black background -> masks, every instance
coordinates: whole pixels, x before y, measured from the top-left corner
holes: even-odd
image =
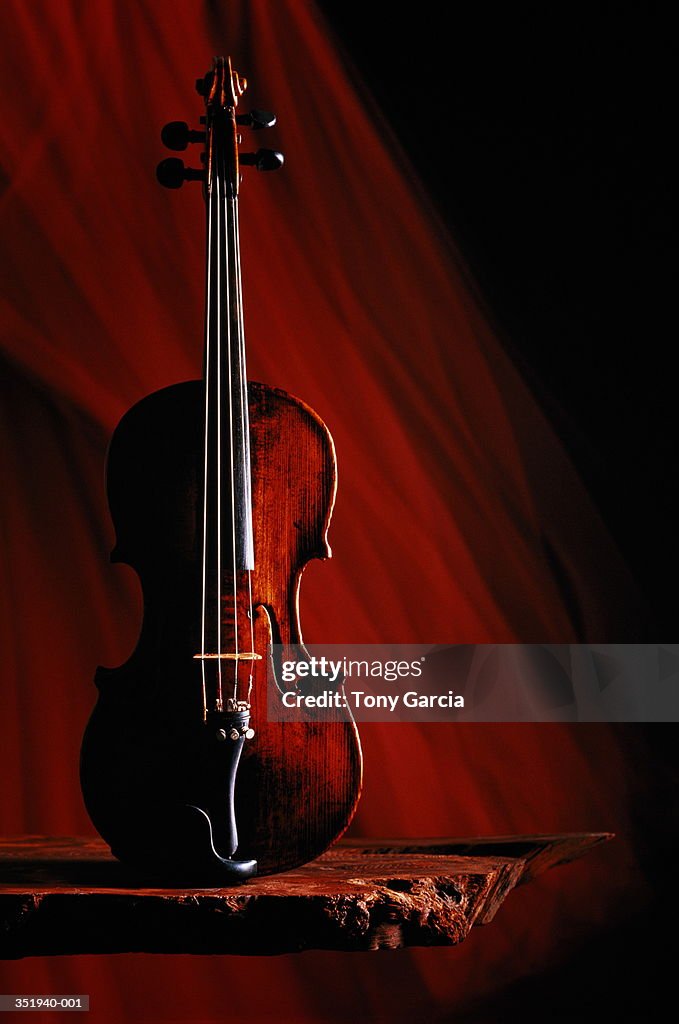
[[[670,160],[676,116],[670,85],[674,34],[666,6],[614,4],[459,5],[420,0],[411,10],[350,0],[321,0],[320,5],[344,49],[347,62],[365,83],[415,167],[473,275],[495,329],[564,442],[650,607],[648,634],[632,638],[654,643],[676,637],[674,582],[678,567],[675,522],[679,516],[676,477],[677,454],[673,247],[669,224]],[[671,928],[677,906],[673,869],[677,851],[679,774],[675,725],[620,726],[620,738],[639,765],[639,793],[630,794],[631,833],[649,888],[649,908],[633,915],[625,929],[605,927],[564,964],[537,977],[529,977],[455,1018],[468,1024],[517,1021],[618,1019],[645,1022],[661,1020],[660,1000],[672,997]],[[625,642],[630,637],[610,635],[600,642]]]
[[[657,642],[675,625],[673,583],[677,567],[675,536],[676,395],[669,218],[670,168],[668,156],[675,118],[669,87],[673,32],[662,10],[646,5],[586,4],[463,5],[419,2],[408,10],[396,5],[324,0],[319,5],[342,45],[348,63],[363,79],[417,170],[471,270],[495,328],[567,446],[602,515],[652,609],[653,635],[634,638]],[[624,643],[623,635],[601,638]]]

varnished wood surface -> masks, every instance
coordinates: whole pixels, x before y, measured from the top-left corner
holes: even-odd
[[[553,834],[457,838],[423,838],[415,840],[400,839],[360,840],[353,839],[348,841],[354,850],[375,856],[381,851],[405,854],[426,854],[431,855],[512,857],[522,860],[524,866],[520,881],[522,885],[549,869],[565,864],[582,856],[590,850],[614,838],[613,833],[570,833],[566,834]],[[340,848],[345,841],[341,840],[337,844]]]
[[[201,494],[203,466],[204,389],[201,381],[178,384],[148,396],[126,414],[113,436],[108,461],[108,495],[117,538],[113,559],[130,564],[140,576],[144,597],[144,615],[137,647],[122,667],[98,670],[99,698],[83,742],[81,777],[87,806],[96,828],[121,856],[130,857],[141,838],[161,870],[181,825],[172,815],[172,802],[201,805],[218,822],[226,785],[219,767],[223,746],[207,750],[202,730],[200,665],[193,657],[200,650]],[[236,808],[240,843],[236,857],[257,858],[261,874],[293,867],[317,856],[348,826],[358,800],[361,778],[361,756],[356,727],[347,712],[338,711],[335,722],[268,722],[266,711],[267,642],[296,645],[302,637],[298,614],[298,591],[303,570],[310,559],[329,557],[327,531],[336,490],[333,440],[323,422],[305,404],[279,390],[251,382],[249,391],[255,569],[252,574],[255,650],[263,659],[254,663],[252,721],[255,738],[245,743],[236,781]],[[229,633],[234,607],[224,603],[222,650],[234,649]],[[244,607],[238,613],[241,635],[250,635]],[[230,594],[233,579],[226,574],[221,593]]]
[[[508,893],[519,884],[552,867],[580,857],[611,837],[608,833],[466,839],[398,840],[342,840],[312,863],[282,874],[250,880],[245,886],[219,889],[164,889],[148,886],[113,859],[102,841],[76,838],[19,837],[0,841],[0,954],[5,958],[45,955],[128,952],[275,954],[311,949],[360,950],[394,949],[405,946],[454,945],[464,940],[472,926],[490,922]]]

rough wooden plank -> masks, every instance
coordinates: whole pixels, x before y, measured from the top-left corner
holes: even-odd
[[[341,857],[342,849],[346,846],[353,854],[377,856],[380,852],[405,856],[413,855],[473,857],[485,856],[517,860],[521,865],[521,873],[515,885],[525,884],[550,868],[568,863],[582,856],[596,846],[603,844],[614,837],[612,833],[572,833],[562,834],[460,838],[390,839],[368,840],[342,839],[324,855],[327,859]],[[501,905],[502,899],[491,901],[473,922],[478,925],[490,923]]]
[[[525,878],[586,851],[607,836],[506,837],[500,840],[345,840],[308,865],[286,873],[255,879],[242,887],[218,889],[160,888],[132,875],[114,859],[100,840],[24,837],[0,842],[0,955],[8,959],[34,955],[130,952],[274,954],[310,949],[361,950],[390,949],[416,945],[453,945],[464,940],[472,925],[490,921],[508,892]]]
[[[361,850],[373,855],[380,850],[387,850],[394,853],[422,853],[463,856],[490,856],[519,858],[525,862],[524,873],[521,878],[522,885],[550,868],[565,864],[582,856],[590,850],[614,838],[614,833],[570,833],[566,834],[540,834],[534,835],[461,838],[375,839],[361,840],[357,839],[339,840],[330,854],[340,850],[345,845],[356,851]]]

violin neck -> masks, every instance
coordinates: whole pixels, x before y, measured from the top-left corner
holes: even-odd
[[[232,195],[217,153],[206,198],[207,218],[206,321],[204,370],[205,390],[205,504],[206,524],[216,524],[215,546],[222,549],[218,560],[223,570],[236,571],[254,568],[247,380],[243,318],[237,195]]]

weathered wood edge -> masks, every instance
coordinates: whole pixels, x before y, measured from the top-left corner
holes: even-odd
[[[0,884],[0,956],[13,960],[24,956],[140,952],[210,954],[271,955],[314,949],[353,951],[456,944],[464,940],[472,926],[491,921],[510,889],[543,870],[576,857],[608,837],[604,834],[570,836],[503,837],[499,840],[343,840],[305,868],[260,879],[241,888],[207,890],[145,889],[130,886],[101,841],[32,837],[0,842],[0,867],[17,866],[17,844],[22,845],[26,869],[35,868],[43,881],[17,878]],[[497,855],[493,842],[516,853],[521,849],[523,856]],[[81,880],[89,886],[65,883],[59,872],[76,880],[87,869]],[[94,876],[104,868],[104,887],[91,885]],[[46,877],[53,870],[53,888]]]
[[[440,837],[409,839],[383,839],[341,838],[331,850],[341,850],[343,846],[351,846],[354,851],[377,852],[420,853],[463,856],[492,856],[515,857],[524,861],[524,872],[518,884],[525,884],[547,870],[576,860],[594,848],[615,838],[615,834],[608,832],[587,833],[531,834],[516,836],[450,838]]]

